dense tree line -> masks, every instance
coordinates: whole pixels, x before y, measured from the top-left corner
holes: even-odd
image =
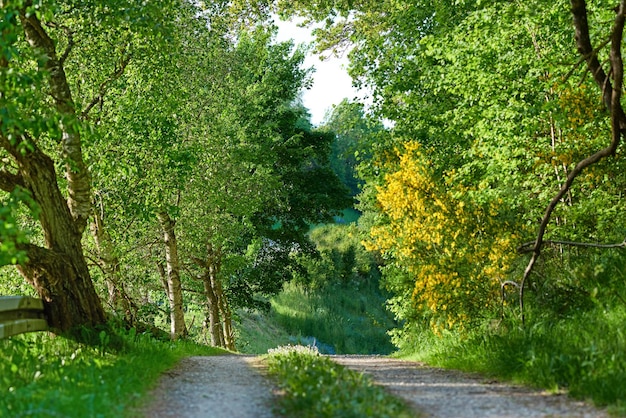
[[[183,1],[158,2],[150,5],[132,1],[96,2],[24,1],[2,2],[2,52],[0,60],[0,134],[2,165],[0,169],[2,265],[13,265],[45,301],[48,316],[54,329],[66,331],[79,326],[103,326],[109,312],[135,326],[150,306],[168,315],[172,339],[187,335],[184,312],[189,294],[206,307],[206,328],[213,344],[233,349],[232,309],[237,306],[255,306],[263,302],[258,297],[277,292],[297,267],[294,254],[309,250],[306,225],[330,221],[335,211],[351,204],[347,192],[328,165],[333,135],[314,131],[305,110],[297,104],[299,91],[308,85],[308,71],[302,68],[303,52],[289,43],[275,44],[272,25],[259,25],[259,10],[246,4],[218,3],[196,5]],[[3,290],[21,286],[10,270],[3,269]]]
[[[384,285],[394,293],[389,306],[405,324],[397,342],[409,340],[415,329],[468,329],[505,314],[523,322],[525,290],[530,290],[534,306],[551,313],[583,308],[597,301],[618,304],[625,287],[616,277],[623,277],[624,210],[620,210],[624,185],[622,150],[623,120],[621,98],[623,87],[621,55],[624,2],[544,1],[443,1],[322,2],[306,0],[282,4],[286,15],[299,15],[323,24],[317,31],[319,50],[349,50],[350,72],[357,83],[372,90],[374,118],[390,120],[390,128],[368,146],[372,158],[362,161],[358,169],[365,184],[360,196],[367,247],[381,256]],[[591,248],[606,247],[599,253]]]
[[[307,237],[308,225],[331,221],[335,210],[350,206],[348,191],[360,201],[362,239],[383,270],[382,283],[393,294],[388,304],[404,326],[397,341],[409,340],[414,328],[465,329],[506,314],[523,321],[525,289],[536,307],[558,313],[593,301],[624,299],[622,243],[626,234],[621,195],[625,185],[621,138],[626,124],[621,99],[623,86],[621,45],[625,2],[546,1],[302,1],[196,3],[169,1],[155,5],[119,0],[102,5],[87,1],[17,1],[2,1],[0,73],[0,140],[1,150],[0,263],[16,268],[47,302],[48,313],[56,329],[102,324],[108,311],[130,323],[154,313],[167,314],[173,339],[188,333],[183,314],[186,298],[206,307],[206,328],[213,344],[233,348],[232,309],[241,306],[259,307],[286,281],[301,276],[316,263],[302,258],[314,251]],[[272,10],[290,17],[298,15],[323,24],[316,31],[319,50],[348,51],[354,82],[371,90],[372,106],[347,101],[334,108],[322,130],[313,128],[296,97],[309,81],[302,67],[303,52],[288,44],[275,44],[267,13]],[[11,270],[2,269],[4,288],[22,286]]]

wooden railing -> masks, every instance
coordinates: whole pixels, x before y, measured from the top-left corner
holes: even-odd
[[[30,297],[22,296],[0,296],[0,339],[23,333],[37,331],[44,331],[48,329],[48,324],[44,315],[44,308],[42,300]]]

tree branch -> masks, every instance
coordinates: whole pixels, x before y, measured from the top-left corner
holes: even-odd
[[[67,45],[65,50],[59,59],[60,64],[63,65],[69,56],[75,44],[73,33],[73,32],[67,30],[68,45]]]
[[[68,184],[68,198],[67,203],[77,227],[78,232],[82,234],[87,224],[87,220],[91,214],[91,186],[89,172],[83,158],[80,132],[73,122],[76,116],[75,105],[62,61],[57,56],[55,44],[43,27],[36,14],[26,15],[26,7],[30,5],[29,0],[24,8],[20,10],[20,20],[24,29],[25,36],[30,45],[44,54],[47,58],[44,65],[47,75],[51,93],[55,101],[55,105],[58,112],[67,117],[67,121],[61,122],[63,156],[66,161],[66,176]]]
[[[546,209],[537,233],[537,237],[532,250],[533,254],[525,270],[520,285],[520,311],[524,323],[523,297],[524,285],[541,253],[544,236],[554,210],[558,204],[569,190],[575,180],[584,169],[615,153],[626,125],[626,118],[621,103],[621,95],[623,87],[623,63],[621,53],[626,8],[623,0],[617,8],[611,36],[610,64],[613,81],[612,84],[593,51],[590,39],[585,0],[571,0],[576,43],[580,54],[586,58],[587,65],[602,92],[603,100],[610,113],[612,135],[610,144],[606,147],[579,162],[569,174],[565,182],[558,193],[553,198]]]
[[[125,70],[131,59],[131,54],[126,52],[127,48],[128,47],[124,47],[122,51],[122,56],[119,61],[116,65],[116,69],[114,71],[105,81],[101,83],[99,87],[98,92],[92,99],[82,112],[81,115],[81,119],[86,119],[90,111],[99,103],[101,103],[111,83],[112,83],[121,77],[125,71]]]
[[[596,83],[603,90],[603,101],[609,112],[612,112],[612,87],[609,77],[602,66],[598,59],[597,51],[605,45],[604,41],[598,48],[593,49],[591,41],[587,16],[586,0],[571,0],[573,20],[575,32],[575,39],[579,54],[587,61],[587,66],[593,77]],[[623,6],[620,1],[620,5],[616,9],[617,15],[611,36],[607,41],[612,43],[611,52],[613,52],[614,48],[616,32],[618,30],[620,10]],[[618,109],[622,129],[626,128],[626,118],[623,109]],[[621,39],[622,26],[619,30]],[[612,67],[614,62],[611,62]]]
[[[586,62],[592,57],[596,57],[600,50],[610,43],[611,39],[608,38],[600,44],[589,53],[580,57],[578,61],[574,64],[570,70],[563,79],[565,80],[569,79],[576,69],[581,65]],[[598,67],[602,69],[602,66]],[[589,70],[589,66],[587,69]]]
[[[617,248],[626,247],[626,237],[623,242],[619,243],[611,244],[600,244],[577,242],[569,241],[547,240],[543,240],[543,244],[561,245],[577,247],[604,248],[603,249]],[[533,247],[536,241],[527,242],[520,245],[517,250],[518,253],[527,253],[533,251]]]
[[[61,25],[56,24],[58,23],[52,22],[46,22],[45,25],[50,28],[59,29],[63,30],[67,37],[68,43],[64,51],[61,55],[59,59],[60,64],[63,65],[66,60],[71,52],[74,46],[75,46],[74,35],[75,32],[68,27]]]

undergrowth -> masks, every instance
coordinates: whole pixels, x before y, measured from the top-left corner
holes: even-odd
[[[0,417],[113,417],[134,416],[132,409],[140,406],[142,396],[153,386],[161,373],[174,365],[179,359],[191,355],[205,355],[218,354],[218,350],[200,346],[187,342],[166,342],[154,339],[150,334],[138,334],[132,329],[128,331],[103,331],[96,335],[97,343],[88,345],[75,340],[42,332],[22,335],[0,340],[0,399]]]
[[[271,374],[277,376],[279,384],[286,394],[281,398],[278,412],[283,416],[296,416],[304,418],[365,418],[369,417],[384,418],[407,418],[415,415],[399,400],[389,395],[381,388],[375,385],[370,378],[363,374],[348,369],[319,354],[314,348],[299,346],[290,346],[271,350],[266,359]]]
[[[522,327],[519,322],[513,322],[494,328],[484,327],[463,335],[453,332],[447,332],[438,337],[425,330],[412,332],[413,337],[402,344],[400,356],[426,362],[431,365],[480,372],[492,376],[555,391],[566,390],[575,398],[591,400],[598,406],[608,407],[610,412],[626,417],[626,332],[623,326],[626,316],[626,309],[622,307],[607,309],[599,307],[562,319],[546,319],[536,318]]]

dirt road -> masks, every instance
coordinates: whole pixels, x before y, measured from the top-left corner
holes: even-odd
[[[138,414],[151,418],[273,418],[274,385],[254,367],[257,357],[251,356],[223,355],[225,356],[191,357],[183,360],[173,369],[162,376],[158,386],[150,395],[153,403]]]
[[[375,381],[386,388],[393,394],[405,400],[424,416],[442,418],[505,417],[541,417],[596,418],[609,416],[602,411],[560,395],[552,395],[542,392],[485,380],[479,377],[452,371],[430,368],[417,363],[407,362],[379,356],[332,356],[333,360],[352,369],[371,374]],[[184,360],[175,368],[163,376],[158,387],[151,393],[152,403],[142,412],[145,417],[216,418],[274,418],[272,410],[277,398],[277,391],[270,381],[258,369],[258,356],[232,356],[192,357]]]

